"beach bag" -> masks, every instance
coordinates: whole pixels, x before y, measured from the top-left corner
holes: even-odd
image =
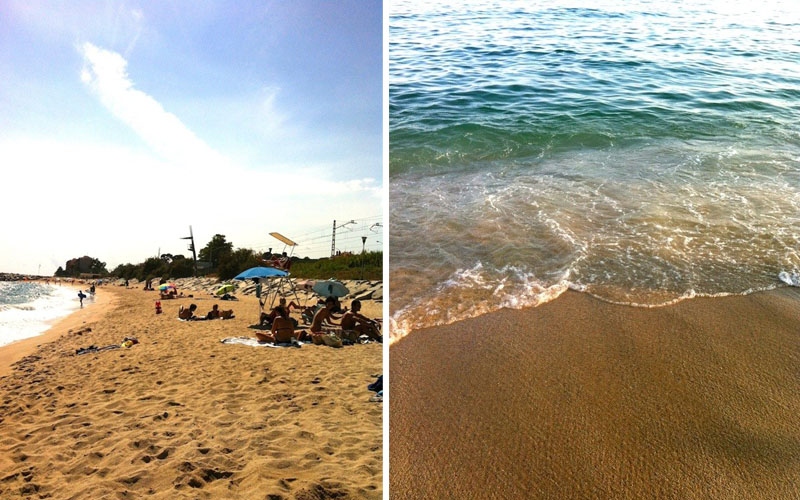
[[[322,336],[324,344],[331,347],[342,347],[342,339],[337,336],[338,335],[332,334],[326,334]]]

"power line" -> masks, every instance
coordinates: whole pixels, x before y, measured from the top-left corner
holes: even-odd
[[[316,229],[299,234],[292,234],[290,237],[301,245],[305,242],[318,239],[326,239],[331,238],[332,234],[330,226],[320,226],[319,229]],[[374,215],[368,217],[349,219],[358,222],[362,222],[382,220],[382,215]],[[254,244],[244,244],[240,246],[236,245],[240,248],[268,248],[274,245],[266,244]],[[322,232],[326,232],[327,233],[310,238],[302,239],[307,236]],[[351,232],[356,229],[353,229],[345,232]]]

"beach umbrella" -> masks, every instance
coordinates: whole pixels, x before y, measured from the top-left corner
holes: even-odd
[[[333,296],[334,297],[342,297],[348,294],[350,292],[341,282],[333,280],[329,280],[325,281],[319,281],[312,286],[313,291],[322,296],[327,297]]]
[[[269,267],[255,267],[247,270],[234,277],[235,280],[242,280],[259,278],[280,277],[289,275],[286,271],[284,271]]]
[[[159,290],[165,290],[171,288],[176,289],[176,286],[172,283],[167,283],[159,286]]]
[[[222,295],[229,292],[233,292],[235,289],[234,285],[230,284],[226,284],[217,289],[215,293],[217,295]]]

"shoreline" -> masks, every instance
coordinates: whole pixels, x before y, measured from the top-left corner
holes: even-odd
[[[518,308],[502,307],[486,312],[481,312],[471,317],[461,319],[448,323],[411,329],[398,336],[390,336],[389,345],[391,346],[401,341],[413,333],[418,331],[442,327],[497,313],[506,310],[522,311],[536,308],[557,300],[566,293],[580,293],[600,302],[610,305],[643,309],[657,309],[671,307],[690,300],[701,299],[713,299],[731,297],[744,297],[756,294],[778,291],[782,289],[792,289],[798,287],[784,283],[777,283],[773,285],[761,288],[754,288],[739,292],[700,293],[691,291],[673,299],[668,300],[664,302],[651,304],[645,303],[615,301],[577,287],[570,284],[553,297],[533,305],[526,305]],[[390,324],[395,325],[394,320],[390,319]]]
[[[787,498],[800,492],[800,441],[792,436],[800,424],[800,314],[800,290],[787,287],[741,296],[692,299],[661,308],[640,308],[610,304],[572,290],[541,306],[522,310],[503,310],[444,326],[416,331],[390,347],[390,443],[390,492],[398,498],[423,498],[418,494],[464,496],[483,491],[498,497],[577,498],[609,497],[618,498]]]
[[[113,308],[114,300],[113,293],[108,292],[101,287],[96,290],[94,302],[84,307],[76,310],[64,316],[49,321],[50,325],[48,329],[36,335],[13,341],[11,343],[0,346],[0,378],[10,374],[12,370],[12,365],[21,359],[35,352],[40,345],[58,340],[58,338],[72,329],[78,328],[86,323],[97,321]],[[76,285],[66,285],[76,289],[81,288]]]

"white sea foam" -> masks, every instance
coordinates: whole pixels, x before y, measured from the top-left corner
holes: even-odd
[[[409,305],[398,310],[390,317],[390,344],[397,342],[414,330],[444,325],[490,313],[504,308],[517,309],[536,307],[556,299],[568,290],[583,292],[605,303],[641,308],[658,308],[671,306],[686,300],[698,298],[714,298],[734,296],[744,296],[759,292],[773,290],[782,286],[779,282],[734,292],[699,292],[691,288],[682,293],[674,293],[670,299],[648,302],[641,302],[634,300],[620,300],[595,292],[591,285],[573,282],[568,279],[570,271],[566,271],[560,279],[550,284],[540,281],[533,275],[513,266],[507,266],[495,271],[487,270],[481,262],[472,267],[457,270],[431,293],[417,299]],[[779,280],[790,286],[800,286],[800,272],[781,271],[778,276]],[[493,274],[503,276],[489,278]],[[651,298],[654,294],[642,294]]]
[[[551,284],[538,280],[533,274],[513,266],[507,266],[498,270],[488,269],[480,262],[471,267],[459,269],[435,288],[431,294],[420,297],[409,305],[395,312],[390,319],[390,343],[394,343],[407,335],[410,331],[422,328],[443,325],[489,313],[503,308],[518,309],[537,306],[553,300],[570,288],[579,288],[567,279],[569,272],[563,273],[562,277]]]
[[[0,345],[5,345],[12,342],[37,335],[47,330],[51,325],[53,321],[69,314],[80,308],[77,291],[72,288],[32,283],[23,284],[19,283],[3,282],[0,286],[0,295],[4,302],[12,302],[23,297],[29,297],[29,301],[17,303],[8,303],[0,305]],[[83,301],[86,306],[92,302],[90,298]],[[10,296],[13,294],[26,294],[18,296]],[[42,287],[34,290],[30,287]]]

